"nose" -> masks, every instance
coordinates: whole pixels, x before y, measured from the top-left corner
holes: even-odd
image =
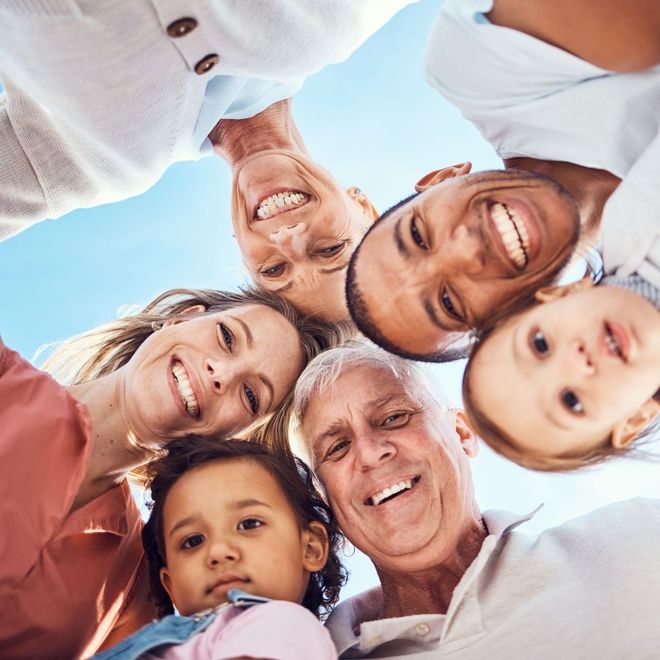
[[[303,223],[297,223],[292,225],[283,225],[270,234],[269,238],[273,243],[277,244],[281,251],[290,259],[301,259],[305,254],[305,236],[307,225]]]
[[[205,372],[208,376],[208,381],[214,393],[221,395],[225,394],[235,379],[241,375],[241,366],[234,361],[221,361],[216,358],[209,357],[204,360],[204,368]]]
[[[563,368],[566,370],[566,373],[574,376],[588,376],[594,374],[596,369],[590,353],[585,343],[581,340],[574,340],[568,344],[565,356]]]
[[[391,442],[387,436],[382,433],[376,432],[372,432],[364,434],[354,441],[355,447],[356,459],[361,470],[366,472],[387,462],[396,456],[396,446]]]
[[[240,559],[240,554],[238,548],[229,540],[224,538],[222,539],[217,539],[208,544],[207,559],[207,564],[211,567],[215,567],[222,564],[233,563]]]
[[[459,225],[451,234],[443,245],[442,259],[448,270],[455,274],[460,273],[468,275],[479,275],[484,269],[485,264],[483,240],[479,232],[474,232],[464,225]]]

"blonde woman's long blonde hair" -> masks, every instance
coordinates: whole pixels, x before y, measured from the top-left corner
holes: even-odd
[[[72,337],[58,344],[39,366],[65,385],[72,385],[96,379],[115,371],[127,363],[141,344],[167,320],[179,317],[190,307],[201,305],[207,310],[199,314],[215,313],[244,305],[264,305],[283,315],[298,331],[303,359],[303,367],[321,351],[341,343],[355,332],[350,322],[330,323],[302,316],[283,298],[257,287],[245,286],[236,291],[227,292],[210,289],[171,289],[161,294],[137,312],[128,314],[91,330]],[[276,412],[247,429],[242,435],[247,438],[269,444],[289,423],[292,396],[289,392]],[[130,474],[136,482],[142,483],[144,472],[142,467]],[[153,452],[155,458],[160,452]]]

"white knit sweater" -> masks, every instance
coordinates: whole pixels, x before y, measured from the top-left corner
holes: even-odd
[[[255,114],[300,85],[304,77],[333,62],[342,61],[401,8],[413,0],[0,0],[0,79],[6,91],[0,98],[0,241],[42,219],[59,217],[71,210],[123,199],[140,193],[152,186],[172,163],[202,156],[194,134],[209,81],[219,81],[227,87],[221,100],[229,116],[237,106]],[[167,29],[175,20],[193,17],[197,25],[184,36],[169,36]],[[208,72],[196,73],[195,68],[211,54],[220,59]],[[273,81],[268,94],[262,93],[263,81]]]

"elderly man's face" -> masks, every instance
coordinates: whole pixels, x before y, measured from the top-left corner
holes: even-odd
[[[467,457],[476,453],[476,442],[460,412],[443,412],[422,386],[412,388],[402,382],[388,370],[378,367],[360,367],[341,375],[334,387],[313,397],[305,413],[301,430],[313,453],[315,469],[325,487],[333,510],[343,531],[352,543],[370,557],[380,569],[419,570],[434,565],[455,551],[457,541],[474,517],[476,507]]]
[[[265,288],[281,295],[304,313],[318,315],[327,320],[335,321],[348,318],[344,295],[344,284],[347,265],[354,248],[378,215],[364,194],[354,186],[345,192],[331,174],[309,158],[298,153],[276,150],[266,150],[247,158],[234,173],[232,212],[234,233],[245,262],[254,281]]]

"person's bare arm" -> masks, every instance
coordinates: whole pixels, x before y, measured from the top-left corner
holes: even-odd
[[[638,71],[660,63],[660,1],[653,0],[495,0],[493,8],[487,15],[492,23],[520,31],[563,49],[601,68],[619,72]]]

